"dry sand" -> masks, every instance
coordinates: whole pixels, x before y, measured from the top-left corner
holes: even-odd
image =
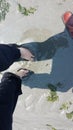
[[[69,35],[62,21],[62,15],[65,11],[69,10],[73,12],[73,5],[72,7],[73,1],[71,0],[29,0],[31,1],[25,0],[9,0],[10,4],[11,4],[10,8],[10,12],[7,15],[5,21],[1,22],[0,25],[0,42],[3,43],[15,43],[20,44],[30,42],[40,42],[41,45],[42,59],[36,62],[23,62],[23,61],[15,63],[7,70],[13,72],[18,68],[22,66],[30,69],[34,71],[34,74],[30,76],[30,77],[27,81],[23,81],[22,85],[22,89],[23,93],[19,98],[15,111],[13,121],[13,130],[72,130],[73,128],[73,118],[69,120],[66,116],[66,113],[69,113],[73,111],[73,41]],[[48,88],[48,84],[52,84],[56,86],[58,86],[57,93],[58,97],[59,97],[57,101],[53,102],[47,101],[47,97],[50,92]],[[34,14],[30,14],[30,16],[24,16],[18,11],[17,7],[17,3],[19,3],[26,7],[26,8],[33,7],[37,8],[37,9]],[[62,105],[63,103],[66,109],[64,110],[65,109],[59,110]],[[41,42],[44,42],[43,47]]]

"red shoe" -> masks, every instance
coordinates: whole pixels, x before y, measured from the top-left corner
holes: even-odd
[[[63,22],[67,28],[69,32],[71,37],[73,38],[73,16],[72,12],[68,11],[64,13],[62,17]]]

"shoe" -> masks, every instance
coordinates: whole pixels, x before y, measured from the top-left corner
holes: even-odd
[[[73,16],[72,12],[68,11],[64,13],[62,17],[63,22],[65,25],[71,37],[73,38]]]

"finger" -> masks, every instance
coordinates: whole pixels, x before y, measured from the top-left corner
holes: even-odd
[[[33,61],[35,60],[35,57],[31,57],[30,60]]]

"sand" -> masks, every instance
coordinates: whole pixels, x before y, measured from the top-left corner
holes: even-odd
[[[70,119],[67,118],[66,113],[69,113],[73,111],[73,40],[70,36],[64,25],[62,20],[62,16],[64,12],[69,10],[73,12],[72,0],[40,0],[29,0],[31,1],[25,0],[8,0],[11,6],[10,5],[10,10],[8,14],[6,16],[5,21],[0,22],[0,43],[15,43],[20,44],[24,43],[39,42],[39,45],[41,45],[41,49],[40,50],[42,55],[39,61],[33,62],[26,62],[22,61],[14,63],[7,71],[15,72],[18,68],[23,67],[27,68],[34,71],[34,74],[30,76],[28,80],[23,80],[22,85],[22,91],[23,93],[19,98],[13,117],[13,130],[72,130],[73,128],[73,117]],[[28,16],[23,16],[18,10],[17,2],[18,3],[19,3],[27,8],[32,7],[36,8],[37,10],[33,13],[35,14],[31,14]],[[50,83],[51,84],[57,87],[57,91],[56,91],[58,98],[56,101],[52,102],[53,101],[48,101],[47,98],[50,94],[50,91],[48,87]],[[2,77],[2,74],[0,74],[0,77]],[[60,107],[64,106],[62,109]],[[43,46],[42,44],[43,41]]]

